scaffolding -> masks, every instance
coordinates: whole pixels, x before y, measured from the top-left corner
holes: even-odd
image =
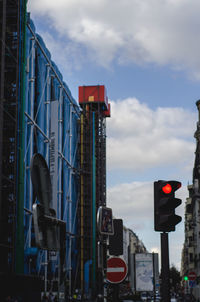
[[[79,88],[79,102],[82,109],[81,126],[81,187],[80,192],[81,196],[80,209],[80,250],[81,257],[79,265],[80,265],[80,286],[81,292],[87,295],[91,294],[95,296],[97,288],[98,269],[97,264],[97,253],[98,231],[96,228],[97,222],[96,220],[98,208],[106,205],[106,120],[108,108],[105,86],[84,86]]]
[[[76,273],[77,255],[77,210],[79,199],[79,166],[78,157],[80,108],[72,96],[70,91],[64,82],[61,74],[55,63],[51,60],[51,56],[42,39],[35,31],[34,25],[29,16],[27,22],[26,62],[26,91],[24,112],[25,118],[25,122],[24,127],[25,131],[24,174],[24,244],[25,257],[24,266],[25,272],[29,275],[34,274],[44,279],[43,291],[61,291],[64,295],[66,283],[68,284],[67,290],[70,296],[74,289],[74,278]],[[45,159],[49,167],[52,187],[52,204],[50,205],[57,213],[56,217],[66,222],[66,232],[62,242],[66,242],[66,253],[54,252],[38,249],[35,243],[35,239],[32,216],[32,205],[37,201],[34,194],[30,174],[30,163],[34,153],[40,153]]]
[[[106,205],[106,119],[109,115],[110,106],[107,102],[104,86],[94,86],[99,88],[99,92],[103,92],[105,99],[98,98],[81,104],[81,109],[73,98],[69,89],[65,83],[59,70],[51,59],[51,55],[42,39],[36,32],[34,25],[26,11],[26,0],[0,0],[0,34],[1,38],[0,69],[1,74],[0,83],[0,217],[0,276],[4,273],[4,284],[8,282],[15,287],[15,292],[22,292],[26,300],[28,296],[30,302],[39,298],[28,292],[31,287],[37,295],[42,291],[67,291],[69,296],[72,296],[76,288],[80,288],[83,293],[91,289],[94,293],[96,289],[97,273],[97,250],[98,232],[96,228],[96,216],[98,208]],[[36,245],[32,214],[32,206],[37,201],[32,185],[30,171],[31,159],[35,153],[40,153],[45,159],[50,171],[52,186],[52,202],[51,207],[55,209],[57,218],[66,221],[66,232],[63,239],[66,249],[66,253],[48,251],[39,249]],[[6,273],[21,276],[18,280],[10,276],[5,278]]]
[[[21,1],[8,1],[4,0],[0,2],[0,36],[1,40],[0,61],[0,144],[0,256],[0,272],[3,273],[14,272],[15,268],[15,238],[16,224],[17,194],[17,151],[18,139],[17,135],[18,123],[18,100],[20,95],[18,82],[19,82],[20,47],[21,19]]]

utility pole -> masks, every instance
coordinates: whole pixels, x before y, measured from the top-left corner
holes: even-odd
[[[168,237],[168,233],[164,232],[162,233],[161,234],[161,275],[162,281],[161,290],[162,302],[170,302],[170,292],[169,273],[169,252]]]

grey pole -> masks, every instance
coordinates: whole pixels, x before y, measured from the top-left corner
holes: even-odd
[[[162,281],[161,288],[162,302],[170,302],[170,291],[169,272],[169,256],[168,237],[168,233],[161,233],[161,277]]]

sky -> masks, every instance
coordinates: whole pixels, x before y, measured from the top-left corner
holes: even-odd
[[[28,0],[28,9],[36,27],[36,32],[40,34],[51,53],[52,58],[59,68],[75,99],[78,100],[78,86],[87,85],[106,85],[108,98],[111,105],[111,118],[107,118],[107,206],[111,207],[115,217],[122,218],[125,226],[131,228],[143,242],[149,252],[160,252],[160,234],[154,230],[153,182],[159,180],[179,180],[183,185],[177,192],[176,196],[182,199],[182,205],[178,207],[176,213],[182,216],[182,222],[176,226],[176,231],[169,234],[169,245],[170,263],[180,269],[181,259],[181,252],[184,240],[184,209],[187,192],[187,185],[192,183],[192,172],[194,163],[196,142],[194,136],[198,114],[195,102],[200,98],[200,38],[199,34],[200,20],[199,16],[200,6],[199,0],[92,0]]]

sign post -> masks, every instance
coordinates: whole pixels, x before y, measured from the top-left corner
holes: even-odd
[[[119,300],[119,288],[118,284],[122,282],[126,277],[127,273],[127,267],[126,263],[122,258],[116,257],[112,257],[107,260],[107,270],[106,279],[111,283],[112,283],[113,290],[112,301],[114,302],[118,302]]]

